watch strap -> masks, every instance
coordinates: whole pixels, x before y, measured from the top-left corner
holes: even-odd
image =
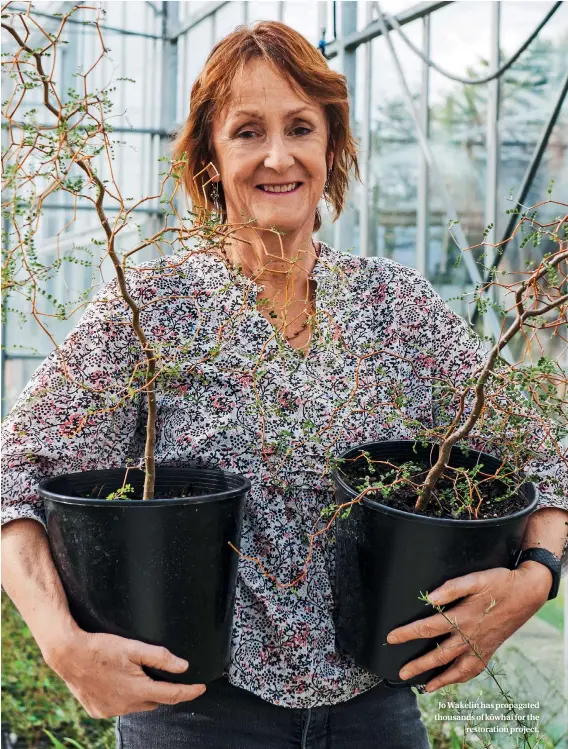
[[[542,548],[536,547],[522,550],[519,551],[515,565],[516,569],[523,561],[535,561],[540,563],[547,567],[551,572],[553,580],[550,592],[548,598],[550,600],[556,597],[559,590],[561,575],[561,560],[548,550]]]

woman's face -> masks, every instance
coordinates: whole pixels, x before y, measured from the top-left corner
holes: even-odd
[[[216,120],[213,127],[214,162],[219,171],[225,194],[228,222],[241,223],[243,219],[255,218],[258,226],[266,228],[274,227],[286,231],[301,231],[304,227],[311,235],[317,205],[322,195],[333,153],[327,154],[328,136],[324,107],[317,103],[311,103],[297,94],[289,83],[264,61],[254,59],[244,67],[242,76],[236,77],[232,101]]]

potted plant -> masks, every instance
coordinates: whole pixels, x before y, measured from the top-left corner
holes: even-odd
[[[435,613],[426,596],[449,579],[495,567],[514,568],[529,515],[538,505],[537,481],[543,480],[532,462],[543,442],[563,453],[559,443],[568,433],[565,393],[567,372],[549,357],[541,356],[535,365],[511,364],[499,356],[510,342],[530,339],[529,332],[542,328],[558,332],[567,321],[566,269],[568,246],[564,239],[567,216],[547,225],[537,222],[535,206],[521,212],[517,230],[529,229],[523,244],[547,239],[554,248],[523,281],[504,287],[514,297],[513,320],[508,326],[505,313],[501,335],[486,356],[479,348],[468,376],[456,384],[447,379],[433,377],[439,406],[438,424],[432,429],[417,428],[416,422],[408,421],[416,439],[370,442],[353,446],[338,457],[334,472],[337,500],[324,515],[341,519],[336,527],[336,635],[338,646],[353,655],[358,663],[395,684],[425,684],[447,665],[401,682],[398,673],[404,664],[428,652],[449,635],[393,645],[385,641],[390,630]],[[560,496],[566,490],[557,479],[548,479]],[[427,370],[417,372],[417,376],[428,379]],[[486,304],[479,294],[478,305]]]
[[[95,298],[79,325],[89,328],[94,346],[87,351],[74,351],[75,330],[51,356],[58,368],[62,390],[53,393],[51,412],[41,422],[57,417],[67,385],[83,392],[81,412],[66,416],[60,426],[61,438],[77,445],[76,463],[90,465],[99,454],[102,466],[44,478],[38,490],[44,502],[50,548],[76,622],[87,631],[104,632],[163,646],[190,663],[182,675],[146,668],[151,676],[182,683],[205,683],[222,676],[229,654],[238,559],[231,547],[239,542],[249,478],[212,466],[155,464],[157,395],[174,388],[179,363],[158,331],[146,331],[147,311],[151,304],[146,291],[170,273],[183,278],[183,261],[166,257],[137,266],[129,265],[131,258],[147,247],[195,241],[202,250],[217,251],[230,234],[230,227],[220,227],[202,209],[197,226],[189,226],[179,217],[173,201],[179,183],[175,161],[164,175],[159,193],[128,205],[115,183],[98,176],[97,157],[108,157],[111,175],[114,144],[106,116],[113,106],[106,89],[88,93],[87,74],[78,73],[84,84],[84,97],[70,90],[64,104],[45,62],[54,52],[70,17],[85,10],[77,6],[63,16],[57,34],[45,34],[46,46],[31,48],[18,29],[19,14],[6,12],[2,25],[17,44],[11,62],[14,91],[4,103],[4,116],[12,132],[25,132],[19,143],[17,137],[3,153],[4,217],[10,219],[5,238],[17,237],[10,248],[6,244],[3,267],[5,299],[19,295],[25,299],[24,311],[54,340],[47,323],[52,318],[67,320],[72,303],[48,293],[45,283],[68,262],[94,267],[81,247],[60,255],[50,264],[36,253],[34,239],[46,196],[59,191],[72,195],[74,203],[92,202],[105,238],[91,243],[105,248],[101,262],[111,263],[116,277]],[[179,227],[165,226],[121,255],[117,246],[119,233],[133,220],[132,210],[153,199],[168,205],[179,220]],[[121,416],[141,410],[143,458],[130,457],[117,465],[105,432],[111,427],[121,430],[129,440],[139,421]],[[15,118],[35,93],[41,94],[46,116],[54,117],[55,127],[37,124],[35,108],[25,112],[22,123]],[[32,180],[27,171],[29,162],[39,165]],[[164,196],[169,181],[175,184],[171,196]],[[117,210],[111,221],[105,202]],[[83,303],[91,289],[80,296]]]

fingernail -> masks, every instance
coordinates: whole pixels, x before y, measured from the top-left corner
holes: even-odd
[[[410,672],[405,670],[402,670],[399,674],[400,678],[404,680],[410,677]]]
[[[387,637],[387,642],[390,644],[397,644],[398,639],[396,638],[398,637],[389,634]]]

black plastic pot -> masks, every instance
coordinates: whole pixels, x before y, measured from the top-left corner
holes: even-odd
[[[41,482],[39,490],[46,507],[48,534],[51,551],[75,620],[86,631],[107,633],[166,647],[177,656],[187,659],[190,667],[181,675],[145,667],[148,675],[161,680],[180,683],[207,683],[222,676],[228,658],[233,615],[238,556],[228,543],[239,546],[245,497],[251,486],[248,478],[214,469],[158,467],[156,477],[156,494],[166,494],[190,484],[195,496],[184,498],[143,500],[114,500],[82,498],[96,486],[102,498],[122,485],[125,469],[105,470],[68,474]],[[143,472],[130,469],[127,481],[137,489],[143,485]]]
[[[352,655],[357,664],[386,679],[393,685],[402,686],[424,684],[447,667],[436,668],[403,682],[398,675],[403,665],[427,653],[449,635],[394,645],[386,644],[386,638],[390,630],[436,613],[433,607],[420,600],[421,593],[432,592],[447,580],[470,573],[496,567],[513,567],[529,515],[536,507],[538,496],[535,484],[524,483],[518,491],[526,503],[525,509],[505,517],[482,520],[439,519],[390,508],[367,496],[352,506],[348,518],[335,520],[336,553],[335,608],[336,643],[339,649]],[[396,464],[410,460],[427,462],[430,466],[437,460],[438,448],[434,445],[424,448],[410,440],[377,442],[357,445],[342,454],[340,458],[355,458],[365,449],[373,459],[389,460]],[[454,446],[449,465],[468,467],[482,462],[486,476],[494,474],[501,463],[489,455],[471,450],[467,456]],[[344,482],[339,470],[334,471],[337,504],[349,501],[360,494]]]

